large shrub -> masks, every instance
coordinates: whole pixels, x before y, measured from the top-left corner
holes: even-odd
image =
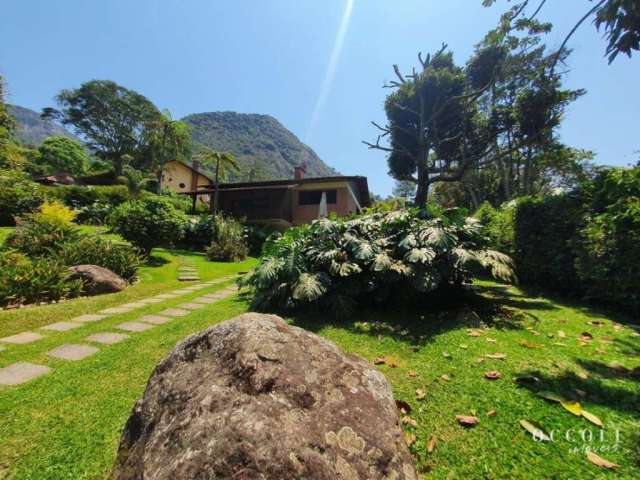
[[[640,168],[633,169],[612,169],[601,172],[585,189],[585,195],[588,199],[589,207],[584,227],[580,231],[574,243],[576,254],[576,269],[586,297],[604,303],[623,307],[635,313],[640,313],[640,225]]]
[[[260,310],[285,310],[298,307],[313,306],[331,311],[337,315],[348,315],[359,305],[370,305],[372,301],[383,302],[420,301],[426,293],[442,289],[458,287],[471,280],[474,266],[487,267],[495,277],[509,281],[513,276],[510,259],[505,254],[479,247],[483,241],[479,222],[474,219],[446,218],[422,218],[414,211],[400,210],[391,212],[365,215],[352,220],[326,219],[319,220],[310,225],[291,229],[280,236],[267,241],[263,249],[264,255],[259,264],[241,283],[253,290],[253,307]]]
[[[52,136],[45,139],[38,149],[40,156],[40,166],[44,168],[44,173],[48,174],[64,172],[73,175],[81,175],[87,171],[89,163],[89,156],[81,144],[75,140],[61,136]]]
[[[70,209],[57,202],[46,202],[41,206],[39,211],[25,216],[21,219],[17,228],[5,239],[5,247],[16,250],[30,257],[53,256],[61,249],[64,244],[77,240],[79,236],[79,229],[73,224],[74,214]]]
[[[220,215],[212,216],[214,235],[213,240],[206,253],[208,259],[215,261],[224,261],[231,262],[244,260],[248,254],[248,248],[245,237],[245,230],[242,224],[232,218],[226,218]]]
[[[43,195],[40,185],[32,181],[22,172],[15,170],[0,170],[0,226],[11,226],[15,224],[15,218],[31,212],[35,211],[43,201]]]
[[[108,222],[114,231],[141,249],[145,254],[149,254],[154,247],[165,246],[170,246],[182,238],[185,231],[187,220],[186,215],[176,210],[171,201],[165,198],[156,195],[127,202],[117,207],[108,218]]]
[[[507,254],[513,257],[515,254],[515,246],[514,242],[515,230],[515,217],[517,202],[514,201],[503,204],[500,208],[495,208],[488,203],[483,203],[474,215],[484,226],[484,232],[491,246],[497,250]]]
[[[69,280],[69,273],[66,265],[55,259],[45,258],[31,259],[20,253],[13,251],[0,252],[0,306],[16,306],[26,303],[55,301],[80,295],[82,288],[82,283],[78,280]]]
[[[141,264],[143,259],[136,249],[130,245],[125,243],[117,242],[94,235],[84,235],[76,241],[63,245],[57,255],[58,260],[68,266],[86,264],[97,265],[112,271],[129,282],[133,281],[136,277],[137,271]]]

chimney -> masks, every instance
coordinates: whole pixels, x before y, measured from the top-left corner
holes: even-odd
[[[294,179],[297,180],[301,180],[303,179],[306,172],[306,167],[304,163],[300,165],[295,167],[294,168]]]

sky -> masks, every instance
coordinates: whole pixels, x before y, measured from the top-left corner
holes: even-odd
[[[175,119],[193,113],[224,110],[272,115],[316,151],[325,162],[345,175],[367,175],[371,191],[384,196],[390,194],[394,181],[389,176],[384,153],[367,149],[362,140],[375,140],[376,132],[370,121],[385,122],[383,103],[388,92],[381,85],[394,78],[393,63],[408,71],[417,64],[417,53],[435,51],[445,41],[461,65],[510,3],[500,0],[491,8],[483,8],[481,0],[107,0],[2,0],[2,25],[0,29],[0,71],[8,85],[8,102],[36,110],[55,105],[53,98],[62,88],[73,88],[90,79],[109,79],[144,94],[160,108],[168,108]],[[585,23],[569,43],[573,50],[565,85],[589,91],[568,109],[560,133],[562,141],[573,147],[594,150],[598,164],[629,165],[640,156],[639,116],[640,112],[640,56],[620,57],[610,66],[604,57],[605,42],[592,25]],[[541,16],[556,26],[546,41],[552,47],[558,47],[568,31],[591,5],[585,0],[549,0]]]

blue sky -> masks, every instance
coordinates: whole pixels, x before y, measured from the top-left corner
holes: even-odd
[[[3,25],[0,31],[0,72],[8,82],[9,102],[38,110],[53,103],[53,97],[60,89],[76,87],[88,79],[110,79],[146,95],[161,108],[169,108],[175,118],[191,113],[222,110],[270,114],[309,144],[326,162],[343,173],[368,175],[372,191],[385,195],[390,193],[394,181],[388,176],[384,154],[367,149],[360,141],[376,137],[370,120],[383,121],[384,82],[393,78],[392,63],[407,69],[416,64],[417,51],[435,51],[444,40],[454,52],[456,60],[462,64],[508,3],[502,0],[491,9],[482,8],[480,0],[353,0],[349,22],[344,19],[349,0],[111,0],[101,2],[81,0],[3,0]],[[605,44],[593,26],[585,23],[570,43],[574,49],[566,85],[588,89],[588,94],[570,107],[561,131],[562,140],[572,146],[595,150],[599,164],[626,165],[634,161],[640,148],[638,121],[640,110],[640,57],[620,57],[610,67],[603,56]],[[589,4],[586,0],[550,0],[543,16],[557,26],[548,38],[549,44],[556,47]],[[337,36],[343,39],[343,49],[334,51]]]

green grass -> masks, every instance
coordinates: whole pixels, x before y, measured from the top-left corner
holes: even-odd
[[[386,356],[388,364],[377,367],[388,377],[396,397],[409,403],[418,428],[404,427],[418,436],[411,449],[417,464],[427,479],[490,479],[523,478],[540,479],[639,478],[638,455],[638,378],[616,376],[606,365],[616,360],[631,369],[639,364],[640,340],[629,327],[617,327],[613,317],[575,305],[527,295],[518,290],[481,282],[478,297],[465,300],[490,323],[479,338],[468,336],[468,328],[456,321],[456,308],[442,306],[422,312],[416,310],[361,312],[356,318],[343,322],[329,321],[326,316],[294,318],[290,321],[332,340],[342,348],[371,360]],[[54,372],[24,385],[0,390],[0,477],[24,479],[74,479],[105,478],[113,463],[122,427],[156,364],[182,337],[245,311],[248,306],[236,297],[208,306],[185,317],[136,335],[119,345],[103,346],[98,354],[76,363],[50,360],[43,353],[62,343],[80,342],[86,335],[193,298],[224,287],[224,284],[66,332],[49,334],[45,340],[22,346],[12,346],[0,353],[0,367],[21,359],[53,366]],[[73,300],[67,303],[0,313],[0,337],[176,288],[177,254],[163,250],[158,255],[168,263],[142,269],[141,282],[118,294]],[[534,394],[546,389],[568,396],[576,395],[574,388],[587,393],[581,405],[604,421],[607,445],[613,444],[615,430],[621,431],[619,451],[600,453],[605,458],[621,465],[615,473],[598,469],[587,461],[584,453],[570,453],[581,441],[568,442],[560,436],[569,428],[577,440],[581,428],[596,432],[598,428]],[[212,264],[199,255],[185,254],[194,259],[204,280],[248,269],[254,260],[238,264]],[[521,418],[534,421],[557,435],[555,442],[537,443],[518,425]],[[464,429],[455,421],[455,415],[476,413],[481,423],[473,429]],[[482,355],[497,352],[508,354],[506,359],[477,361]],[[482,376],[486,370],[499,370],[503,378],[491,382]],[[577,338],[587,330],[595,339],[582,346]],[[517,383],[515,377],[533,374],[539,381]],[[438,442],[434,452],[427,454],[427,443],[434,434]],[[531,350],[518,344],[521,339],[541,346]],[[415,390],[421,388],[427,396],[417,401]],[[586,323],[594,321],[603,321],[602,327]],[[441,380],[443,374],[449,375],[449,382]],[[494,418],[485,414],[495,409]],[[557,337],[561,329],[567,338]],[[410,378],[410,369],[419,374]]]

